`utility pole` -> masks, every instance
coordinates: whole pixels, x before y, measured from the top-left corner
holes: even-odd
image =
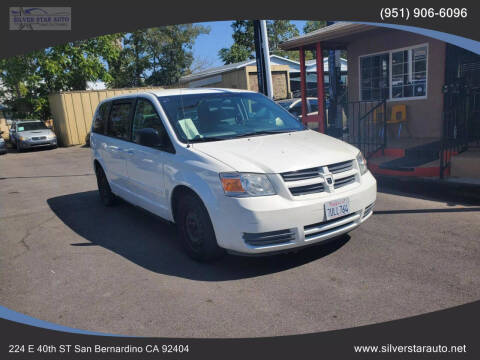
[[[343,128],[341,110],[337,105],[338,100],[339,88],[338,90],[340,73],[341,72],[340,65],[340,50],[329,50],[328,62],[329,82],[329,98],[328,121],[328,125],[337,128]],[[332,21],[327,21],[327,27],[335,23]]]
[[[258,86],[260,92],[273,99],[273,86],[271,72],[270,59],[267,28],[265,20],[254,20],[254,34],[256,58]]]

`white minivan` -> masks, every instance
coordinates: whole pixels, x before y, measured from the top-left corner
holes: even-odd
[[[358,149],[342,141],[308,129],[286,110],[261,94],[248,91],[203,88],[199,89],[174,89],[131,94],[107,99],[100,103],[94,115],[90,138],[93,165],[96,173],[100,197],[105,206],[112,205],[117,196],[176,224],[182,244],[192,258],[203,261],[219,257],[225,252],[250,255],[281,252],[321,242],[353,230],[372,215],[376,196],[376,181],[367,168],[365,159]]]

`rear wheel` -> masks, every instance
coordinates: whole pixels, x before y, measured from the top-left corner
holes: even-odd
[[[212,261],[219,258],[225,254],[225,250],[218,246],[216,238],[209,214],[202,201],[195,194],[184,194],[180,200],[178,206],[178,212],[176,222],[179,234],[184,248],[189,256],[195,260],[200,261]]]
[[[102,202],[105,206],[112,206],[115,202],[116,198],[112,191],[108,182],[108,180],[101,166],[97,166],[96,169],[96,174],[97,182],[100,198]]]

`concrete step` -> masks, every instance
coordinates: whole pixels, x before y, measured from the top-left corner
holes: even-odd
[[[473,149],[474,150],[469,150],[451,158],[451,170],[450,175],[453,177],[465,178],[480,179],[480,151]]]

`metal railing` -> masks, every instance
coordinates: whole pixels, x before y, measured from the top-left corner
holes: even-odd
[[[473,89],[457,84],[444,87],[444,92],[446,92],[443,115],[443,134],[441,142],[440,155],[440,178],[444,178],[448,173],[450,169],[452,156],[467,150],[473,146],[475,147],[480,146],[480,89]]]
[[[348,102],[344,105],[343,112],[343,123],[344,131],[343,140],[357,147],[361,150],[365,157],[369,157],[380,150],[384,150],[387,144],[387,131],[386,112],[387,114],[386,100],[380,100],[378,101],[360,101]]]

